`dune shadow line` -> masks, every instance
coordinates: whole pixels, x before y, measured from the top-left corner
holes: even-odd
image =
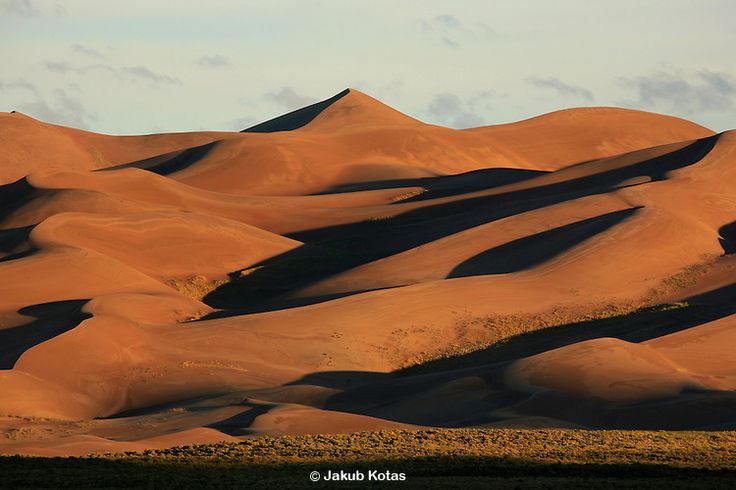
[[[719,242],[724,251],[725,255],[733,254],[736,250],[736,220],[719,228]]]
[[[114,166],[102,168],[94,170],[96,172],[104,172],[124,169],[129,168],[137,168],[149,171],[164,176],[183,170],[195,164],[204,158],[216,145],[218,141],[217,141],[193,147],[182,150],[155,156],[141,160]]]
[[[346,89],[341,92],[327,99],[289,113],[261,123],[241,131],[245,133],[265,133],[295,130],[305,126],[318,116],[324,110],[338,100],[347,95],[351,90]]]
[[[367,181],[341,184],[315,194],[319,195],[390,189],[409,187],[421,187],[425,189],[424,193],[396,202],[402,203],[426,200],[493,188],[520,182],[549,173],[548,171],[494,167],[474,170],[457,174],[425,177]]]
[[[640,207],[627,209],[608,213],[551,229],[540,233],[514,240],[481,253],[463,262],[454,268],[447,277],[452,278],[480,275],[501,274],[517,272],[545,262],[561,254],[582,242],[615,226],[634,214]]]
[[[86,319],[91,318],[91,314],[82,311],[83,306],[90,300],[82,299],[51,302],[29,306],[18,310],[20,314],[37,318],[31,322],[15,327],[0,329],[0,369],[11,369],[24,352],[37,345],[53,338],[74,328]]]

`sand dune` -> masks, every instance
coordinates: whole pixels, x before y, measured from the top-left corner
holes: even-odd
[[[424,427],[736,428],[736,374],[733,339],[736,233],[735,132],[719,133],[674,117],[616,108],[570,109],[510,124],[458,130],[422,123],[352,89],[332,98],[237,133],[207,132],[115,137],[47,124],[17,113],[0,114],[0,154],[6,162],[0,175],[0,437],[0,452],[54,455],[164,447],[177,444],[236,440],[261,434],[293,434]]]
[[[230,137],[232,133],[208,132],[157,134],[141,136],[110,136],[41,122],[18,112],[11,113],[0,113],[0,156],[4,162],[0,175],[0,184],[13,182],[33,171],[53,168],[60,169],[81,169],[88,170],[102,168],[142,159],[163,153],[186,148]]]
[[[245,224],[212,216],[193,215],[189,213],[159,212],[153,213],[128,214],[116,217],[83,213],[60,213],[48,218],[33,229],[30,238],[33,247],[39,249],[69,247],[96,251],[126,264],[150,276],[161,279],[179,279],[194,275],[202,275],[209,278],[219,278],[236,269],[244,269],[271,257],[298,247],[301,243]]]
[[[355,89],[327,105],[307,124],[292,131],[246,132],[239,138],[228,138],[200,147],[157,157],[134,165],[160,172],[189,185],[219,192],[256,195],[288,195],[330,192],[347,187],[357,189],[376,181],[392,186],[402,181],[427,178],[493,167],[553,170],[575,163],[668,143],[704,137],[714,133],[705,128],[680,119],[636,111],[609,108],[568,110],[516,123],[461,131],[425,124],[400,113]]]

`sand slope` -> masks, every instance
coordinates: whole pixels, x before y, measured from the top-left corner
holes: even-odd
[[[397,185],[400,181],[417,180],[493,167],[542,170],[554,170],[571,164],[649,147],[712,135],[708,129],[680,119],[636,111],[608,108],[567,110],[516,123],[461,131],[425,124],[400,113],[355,89],[329,105],[307,124],[294,130],[262,133],[242,133],[240,138],[228,138],[190,150],[160,156],[133,165],[151,169],[193,186],[226,193],[269,195],[313,194],[344,189],[380,188]]]
[[[695,124],[667,116],[614,108],[570,109],[515,123],[459,131],[419,122],[353,89],[333,98],[238,133],[191,133],[114,137],[46,124],[17,113],[0,115],[0,154],[5,160],[0,185],[0,451],[53,455],[126,450],[251,437],[258,434],[323,433],[394,428],[469,426],[716,429],[736,427],[733,284],[736,219],[736,132],[716,134]]]

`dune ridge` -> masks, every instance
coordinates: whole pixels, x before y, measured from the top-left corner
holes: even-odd
[[[693,123],[668,116],[616,108],[569,109],[514,123],[459,130],[427,124],[403,114],[352,88],[327,100],[239,132],[207,132],[115,137],[47,124],[18,113],[0,114],[0,311],[0,451],[4,453],[67,454],[167,447],[175,444],[239,440],[261,434],[299,434],[438,427],[529,427],[727,429],[736,427],[733,284],[736,237],[735,131],[718,134]]]

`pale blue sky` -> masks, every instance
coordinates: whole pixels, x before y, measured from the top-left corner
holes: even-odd
[[[736,128],[736,64],[732,50],[736,47],[736,0],[630,0],[608,1],[576,0],[396,0],[142,1],[111,2],[88,0],[0,0],[0,111],[18,110],[43,120],[115,134],[208,129],[240,129],[353,86],[402,111],[427,122],[459,127],[508,122],[563,108],[596,105],[623,106],[682,116],[717,130]]]

